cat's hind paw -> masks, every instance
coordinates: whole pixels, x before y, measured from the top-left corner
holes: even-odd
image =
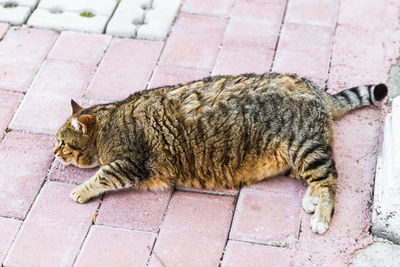
[[[75,201],[79,203],[84,203],[88,201],[91,197],[89,194],[88,190],[86,189],[84,184],[82,184],[75,188],[70,194],[70,198]]]
[[[326,232],[328,230],[329,226],[328,222],[324,221],[325,220],[320,220],[320,219],[317,213],[316,213],[312,216],[311,221],[311,225],[312,231],[318,233],[318,234],[322,234]]]
[[[312,213],[315,212],[317,206],[320,200],[320,198],[316,196],[312,196],[308,194],[308,192],[307,191],[304,195],[302,202],[303,209],[308,213]]]

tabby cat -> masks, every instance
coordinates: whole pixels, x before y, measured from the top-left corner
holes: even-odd
[[[128,188],[157,190],[174,186],[178,184],[211,189],[237,188],[250,185],[269,177],[281,174],[306,180],[309,186],[302,202],[305,212],[314,213],[311,219],[312,231],[322,234],[328,229],[334,206],[337,175],[333,155],[332,121],[353,109],[374,104],[386,96],[387,88],[384,84],[361,86],[349,89],[334,95],[327,94],[311,82],[295,75],[270,73],[262,75],[248,74],[233,76],[215,76],[181,85],[167,86],[135,93],[122,101],[83,108],[71,99],[72,114],[56,134],[57,142],[54,152],[62,163],[85,167],[101,166],[95,175],[72,191],[71,198],[81,204],[109,190]]]

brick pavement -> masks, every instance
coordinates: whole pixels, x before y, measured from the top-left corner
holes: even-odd
[[[353,112],[335,123],[335,156],[339,174],[336,206],[331,228],[323,235],[313,234],[309,226],[310,216],[303,211],[300,202],[306,186],[301,181],[280,177],[240,190],[211,192],[182,187],[161,193],[126,191],[106,194],[80,206],[69,199],[69,190],[92,175],[95,170],[66,167],[55,161],[52,152],[55,131],[69,114],[69,99],[74,98],[85,104],[122,99],[130,93],[148,88],[198,79],[208,75],[274,71],[300,73],[332,93],[354,85],[386,81],[388,69],[398,55],[400,35],[395,12],[400,6],[395,0],[342,0],[327,1],[273,0],[258,1],[240,0],[221,1],[185,0],[167,41],[150,41],[114,38],[104,35],[13,27],[0,22],[0,187],[0,261],[6,266],[167,266],[308,266],[345,266],[351,259],[355,251],[371,243],[371,204],[376,160],[380,147],[383,112],[377,108],[369,108]]]

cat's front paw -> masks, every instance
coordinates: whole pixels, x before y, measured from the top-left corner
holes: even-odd
[[[329,219],[324,216],[321,215],[318,209],[313,216],[311,218],[311,225],[312,231],[318,233],[318,234],[322,234],[326,232],[328,230],[330,218]]]
[[[84,203],[88,201],[91,197],[88,191],[84,185],[85,184],[82,184],[75,188],[70,194],[70,198],[75,201],[79,203]]]

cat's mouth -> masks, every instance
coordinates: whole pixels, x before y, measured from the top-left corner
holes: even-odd
[[[64,158],[63,157],[56,154],[56,157],[62,164],[66,166],[71,165],[75,165],[73,161],[73,160],[68,161]]]

